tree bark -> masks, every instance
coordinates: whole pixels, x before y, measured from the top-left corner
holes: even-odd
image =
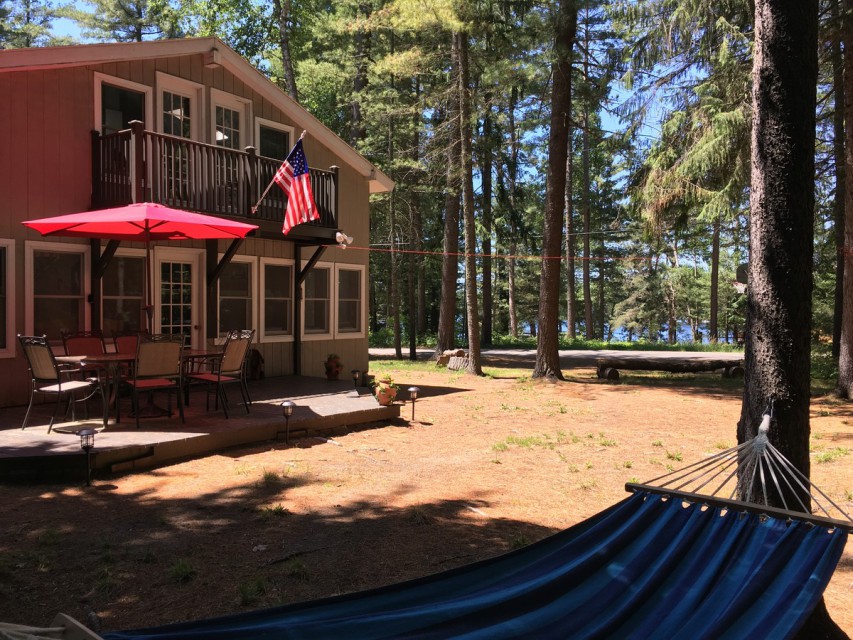
[[[594,333],[591,288],[591,247],[590,242],[591,222],[590,199],[590,168],[588,130],[589,122],[588,108],[584,105],[583,112],[582,153],[582,170],[583,182],[582,207],[583,229],[583,278],[582,282],[584,301],[585,338],[590,341],[595,337]]]
[[[370,32],[362,26],[356,30],[353,39],[355,51],[356,72],[353,81],[353,91],[350,106],[351,112],[350,143],[354,148],[358,148],[358,144],[364,137],[366,132],[361,113],[361,92],[368,86],[367,65],[370,56],[371,36]],[[362,19],[369,19],[371,12],[370,3],[362,2],[357,5],[356,20],[363,24]]]
[[[576,314],[575,249],[574,224],[574,215],[572,193],[573,167],[572,129],[570,125],[567,140],[567,153],[565,199],[566,233],[566,269],[567,319],[567,334],[570,339],[575,339],[577,336],[575,324]]]
[[[285,90],[291,98],[298,101],[298,95],[292,58],[289,44],[291,36],[292,16],[292,0],[274,0],[274,7],[275,13],[278,19],[279,33],[279,43],[281,52],[285,86]]]
[[[492,147],[493,142],[491,114],[491,108],[487,106],[483,121],[483,138],[481,146],[480,161],[482,181],[482,225],[483,229],[482,238],[482,297],[483,301],[482,344],[491,345],[493,340],[492,306],[493,308],[492,269]]]
[[[832,24],[832,45],[831,56],[833,72],[834,103],[833,126],[833,148],[836,189],[833,204],[834,233],[836,248],[836,277],[834,299],[832,355],[837,359],[840,355],[840,349],[843,315],[845,258],[844,253],[845,231],[845,195],[847,191],[846,179],[845,150],[850,145],[845,143],[845,95],[849,95],[853,89],[845,89],[844,59],[842,51],[842,42],[845,38],[844,23],[840,15],[841,0],[831,0],[830,5]],[[847,63],[847,68],[852,71],[846,75],[853,80],[853,53]],[[851,45],[849,36],[845,45]],[[848,369],[853,369],[853,365],[847,363]]]
[[[845,171],[844,200],[843,245],[840,256],[843,261],[842,317],[838,368],[839,372],[837,390],[838,395],[848,399],[853,397],[853,171]],[[853,0],[844,0],[843,8],[842,37],[844,41],[844,155],[844,165],[849,166],[853,161],[853,17],[850,12],[853,11]]]
[[[752,99],[753,103],[750,215],[750,231],[744,397],[738,429],[739,443],[754,437],[765,409],[772,404],[774,416],[769,435],[771,442],[803,473],[809,476],[809,406],[814,192],[815,111],[817,72],[817,0],[756,0]],[[772,503],[780,505],[779,497],[771,495]]]
[[[476,231],[474,215],[474,208],[471,115],[469,91],[470,87],[468,67],[468,34],[464,32],[456,32],[453,37],[458,49],[459,65],[459,84],[460,144],[462,175],[462,197],[464,224],[465,256],[465,290],[468,342],[468,357],[467,372],[476,375],[482,375],[480,344],[480,321],[478,307],[476,259]]]
[[[451,94],[448,99],[447,118],[448,131],[447,158],[447,184],[445,198],[445,205],[442,271],[442,278],[435,360],[445,351],[454,348],[456,344],[455,329],[457,306],[456,302],[458,269],[460,195],[459,173],[460,151],[459,119],[455,94],[458,89],[458,57],[455,47],[451,49]]]
[[[719,295],[719,273],[721,220],[718,215],[714,220],[713,225],[711,258],[710,295],[709,340],[713,343],[718,342],[718,317]]]
[[[518,244],[518,226],[516,220],[517,215],[516,208],[517,201],[516,197],[518,166],[519,143],[515,123],[515,109],[518,99],[518,88],[514,85],[511,90],[510,101],[508,112],[510,140],[510,157],[508,169],[509,212],[510,224],[510,258],[508,262],[508,305],[510,334],[513,338],[517,338],[519,334],[518,325],[518,314],[516,288],[516,259]]]
[[[737,440],[742,441],[756,432],[762,404],[769,398],[775,401],[775,415],[769,439],[805,476],[810,476],[809,447],[810,338],[813,278],[815,110],[817,71],[818,0],[757,0],[755,7],[755,49],[753,75],[752,179],[750,228],[751,232],[745,363],[745,393]],[[850,264],[853,242],[851,230],[853,215],[853,171],[845,172],[844,323],[853,322],[853,273]],[[842,639],[848,636],[832,621],[822,598],[796,636],[797,640]],[[847,162],[853,161],[853,91],[845,91],[845,155]],[[853,71],[853,35],[850,30],[853,0],[844,0],[845,67]],[[850,349],[853,329],[845,327]],[[845,84],[853,82],[853,74],[846,75]],[[840,361],[844,359],[844,338]]]
[[[552,91],[549,138],[549,157],[546,181],[546,199],[543,229],[543,261],[540,282],[537,351],[533,377],[563,379],[559,361],[558,340],[561,242],[562,222],[565,197],[566,166],[568,137],[571,114],[571,58],[577,27],[577,10],[574,0],[561,0],[556,11],[554,29],[555,60],[552,66]]]

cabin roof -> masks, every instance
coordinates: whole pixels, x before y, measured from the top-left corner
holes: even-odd
[[[50,69],[200,54],[205,55],[205,65],[220,65],[238,77],[254,90],[272,103],[291,119],[297,128],[302,128],[360,174],[369,180],[370,193],[390,192],[394,187],[394,181],[371,163],[221,40],[215,37],[205,37],[125,43],[104,43],[2,50],[0,54],[0,73]]]

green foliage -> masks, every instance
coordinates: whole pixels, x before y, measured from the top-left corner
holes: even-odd
[[[66,6],[63,10],[63,15],[77,22],[85,38],[103,41],[130,42],[139,42],[152,39],[181,37],[184,33],[180,28],[181,14],[168,0],[83,0],[83,2]]]
[[[196,573],[195,569],[191,565],[186,559],[180,559],[170,568],[170,579],[177,584],[183,584],[188,582],[194,578]]]
[[[52,32],[53,22],[64,15],[63,10],[54,2],[46,0],[0,0],[0,49],[7,49],[64,45],[73,43],[71,38],[57,36]]]

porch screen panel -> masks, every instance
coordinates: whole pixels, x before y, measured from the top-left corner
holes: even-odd
[[[361,271],[341,268],[338,277],[338,315],[337,324],[339,333],[360,333],[362,328],[361,315],[362,296],[361,277]]]
[[[304,326],[306,334],[326,334],[330,332],[330,272],[328,268],[316,267],[307,274],[304,284],[305,289],[304,304]]]
[[[106,335],[139,331],[146,325],[143,313],[145,259],[140,256],[117,256],[111,260],[104,274],[102,282],[102,293],[103,315],[102,326]]]
[[[5,349],[7,346],[7,335],[8,321],[6,309],[8,294],[7,288],[8,260],[8,255],[6,247],[0,245],[0,349]]]
[[[83,253],[65,252],[33,251],[33,328],[35,335],[45,335],[52,340],[60,340],[62,331],[79,331],[84,329],[84,257]]]
[[[160,266],[160,323],[162,332],[174,335],[183,335],[187,345],[191,344],[192,330],[193,326],[192,317],[193,288],[192,277],[192,265],[188,263],[163,261]]]
[[[231,262],[223,270],[219,280],[219,335],[224,335],[227,331],[237,329],[248,329],[253,327],[251,310],[252,296],[251,265],[247,263],[237,262]]]
[[[292,288],[293,278],[292,267],[288,265],[281,265],[265,264],[264,269],[264,335],[292,335],[292,309],[293,299]]]

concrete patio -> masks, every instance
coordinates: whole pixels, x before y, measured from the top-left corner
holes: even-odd
[[[237,388],[229,389],[230,407],[228,420],[221,410],[205,410],[205,394],[203,388],[194,389],[182,424],[172,401],[174,414],[170,417],[143,418],[139,430],[130,414],[130,398],[122,398],[120,425],[112,419],[104,430],[94,402],[88,420],[56,423],[51,434],[46,430],[54,406],[51,401],[35,406],[27,430],[20,430],[26,406],[0,409],[0,481],[85,478],[86,465],[77,431],[86,428],[98,429],[92,454],[93,469],[123,472],[152,467],[241,445],[285,439],[286,423],[279,405],[286,399],[297,405],[289,422],[290,440],[312,435],[333,435],[354,426],[390,420],[399,417],[401,405],[379,406],[368,387],[354,387],[353,382],[294,376],[284,376],[249,382],[252,403],[250,413],[246,415]],[[165,397],[157,396],[157,404],[165,403]]]

